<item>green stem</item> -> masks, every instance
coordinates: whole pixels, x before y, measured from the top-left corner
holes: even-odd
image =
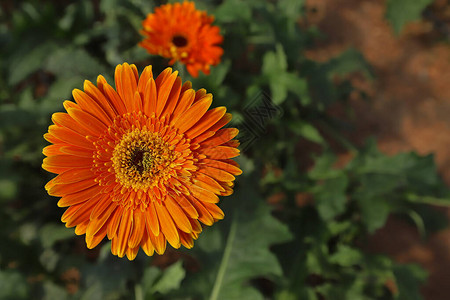
[[[236,223],[236,218],[234,217],[231,224],[229,233],[226,245],[220,266],[217,275],[216,279],[214,283],[212,291],[209,299],[212,300],[217,300],[219,295],[220,290],[222,285],[226,270],[230,257],[233,243],[235,238],[237,226]]]

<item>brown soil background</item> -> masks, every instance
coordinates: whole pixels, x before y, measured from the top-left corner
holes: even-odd
[[[368,94],[372,100],[366,102],[355,95],[350,101],[356,115],[354,123],[355,130],[349,138],[359,145],[369,136],[377,136],[379,148],[385,153],[390,154],[413,150],[423,155],[433,153],[441,175],[446,183],[450,185],[450,7],[450,0],[437,0],[428,8],[423,20],[409,24],[399,36],[395,35],[389,23],[385,20],[386,0],[307,0],[307,24],[316,26],[328,37],[306,54],[311,58],[318,60],[326,60],[337,55],[351,46],[362,52],[366,59],[374,67],[375,79],[372,83],[357,77],[352,82]],[[385,227],[375,233],[371,238],[368,246],[371,251],[387,254],[402,263],[418,263],[428,270],[430,276],[421,290],[426,300],[450,300],[450,228],[434,234],[430,238],[424,241],[413,226],[401,220],[391,217]],[[445,210],[450,220],[450,208]]]

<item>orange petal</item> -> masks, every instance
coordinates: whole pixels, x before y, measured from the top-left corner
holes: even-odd
[[[82,136],[75,132],[69,129],[62,127],[57,126],[52,124],[49,128],[49,133],[53,136],[62,141],[67,143],[68,144],[87,149],[91,150],[95,150],[95,148],[93,144],[88,140],[87,140],[85,136]]]
[[[136,91],[134,95],[134,99],[132,103],[133,105],[133,106],[132,110],[138,112],[142,111],[143,109],[143,105],[141,97],[138,91]]]
[[[65,154],[61,152],[60,149],[64,144],[57,144],[55,145],[51,145],[44,147],[42,152],[45,156],[49,156]]]
[[[67,154],[76,156],[80,157],[91,158],[93,157],[93,151],[91,150],[81,148],[75,147],[77,146],[68,145],[70,146],[65,146],[61,147],[60,152],[61,150],[62,154]]]
[[[81,203],[68,207],[62,216],[61,219],[62,222],[65,223],[73,216],[84,203]]]
[[[205,208],[207,209],[214,219],[215,221],[220,220],[221,220],[224,218],[224,214],[223,212],[216,204],[212,203],[202,203]]]
[[[171,116],[178,102],[180,95],[182,85],[182,81],[180,77],[178,76],[175,81],[172,88],[170,93],[166,104],[163,111],[162,110],[161,116]]]
[[[153,255],[155,249],[152,243],[146,228],[146,230],[144,232],[143,237],[141,241],[141,246],[146,255],[151,256]]]
[[[75,234],[77,235],[81,235],[85,234],[87,226],[88,226],[89,220],[86,221],[77,225],[75,229]]]
[[[103,200],[100,200],[97,204],[93,211],[91,212],[90,219],[90,223],[87,229],[86,235],[91,236],[96,235],[99,230],[103,227],[104,227],[111,215],[113,214],[117,207],[116,203]],[[106,207],[101,210],[97,207],[104,206],[105,202],[106,203]],[[94,210],[100,211],[101,212],[99,213],[95,213],[94,215]]]
[[[122,115],[126,113],[127,111],[125,105],[123,101],[118,94],[111,85],[108,84],[104,78],[99,76],[99,78],[102,82],[102,86],[105,94],[109,100],[111,104],[117,113],[118,115]]]
[[[118,227],[123,214],[124,209],[123,207],[119,205],[113,214],[112,214],[108,223],[107,232],[108,239],[112,239],[116,236],[117,230]]]
[[[52,116],[52,121],[57,125],[61,127],[65,127],[70,130],[74,131],[82,136],[85,136],[89,134],[92,134],[90,130],[83,127],[68,114],[66,113],[57,112],[59,113],[54,113]],[[68,108],[71,109],[73,108]]]
[[[171,68],[167,68],[164,72],[159,75],[155,82],[156,82],[158,94],[157,100],[156,115],[159,118],[161,114],[166,105],[168,99],[178,74],[178,71],[173,72],[171,75],[167,76],[163,79],[163,81],[160,79],[166,71],[171,72],[172,70]]]
[[[195,92],[193,89],[189,89],[182,93],[180,98],[176,106],[172,115],[171,124],[172,124],[178,120],[192,104],[194,100],[195,96]]]
[[[200,120],[193,126],[188,130],[185,133],[188,138],[192,139],[199,135],[200,134],[208,130],[209,130],[210,127],[216,123],[223,117],[226,112],[226,108],[224,107],[217,107],[206,112]]]
[[[78,169],[70,169],[59,175],[53,180],[55,184],[65,184],[77,182],[88,179],[92,179],[96,176],[95,175],[90,169],[91,168],[80,169],[76,168]]]
[[[91,178],[76,182],[75,182],[67,184],[56,184],[50,187],[47,191],[49,195],[54,196],[62,196],[70,194],[77,193],[81,191],[96,185],[99,185]]]
[[[197,185],[208,190],[210,190],[217,194],[222,191],[224,191],[223,187],[216,181],[210,177],[202,173],[197,172],[195,178],[193,178],[193,182]]]
[[[197,219],[198,217],[198,213],[196,210],[188,200],[182,195],[174,195],[175,200],[180,207],[182,208],[189,218]]]
[[[187,90],[192,89],[192,82],[188,81],[186,81],[182,86],[181,90],[181,94],[182,94]]]
[[[231,174],[225,171],[204,165],[199,168],[198,172],[202,173],[212,178],[217,181],[234,181],[235,177]]]
[[[118,229],[117,234],[113,239],[117,239],[117,254],[120,258],[124,256],[128,246],[129,237],[133,227],[133,213],[132,209],[124,209],[123,215],[120,222]]]
[[[185,232],[179,231],[180,239],[182,245],[188,249],[190,249],[194,246],[194,242],[191,234]]]
[[[202,149],[202,154],[204,154],[208,156],[208,158],[213,159],[225,159],[232,158],[238,156],[239,156],[240,152],[239,149],[230,147],[222,146],[216,146],[218,147]]]
[[[209,148],[221,145],[229,141],[235,137],[236,137],[239,132],[239,130],[235,128],[225,128],[216,132],[216,134],[212,137],[207,139],[201,143],[202,147]]]
[[[110,102],[106,97],[103,92],[88,80],[84,80],[84,89],[85,93],[89,95],[107,114],[112,121],[117,116],[117,112],[113,107]]]
[[[210,167],[223,170],[233,175],[237,176],[242,174],[242,170],[238,167],[236,165],[230,164],[226,162],[218,160],[204,159],[203,158],[200,165],[204,164]]]
[[[156,236],[158,236],[160,232],[160,229],[157,215],[154,203],[150,203],[145,214],[144,214],[146,225],[148,231],[153,233]]]
[[[44,158],[43,163],[44,166],[62,167],[79,168],[85,168],[92,167],[92,158],[88,158],[69,155],[53,155],[55,156],[51,156]]]
[[[127,62],[122,65],[118,65],[115,70],[115,81],[117,93],[119,94],[125,105],[127,111],[131,112],[133,108],[134,93],[137,91],[137,81],[134,72],[131,67]]]
[[[145,218],[142,211],[138,208],[133,211],[133,226],[128,243],[128,247],[131,248],[135,248],[139,246],[141,242],[144,232],[146,226],[145,223]]]
[[[178,233],[176,229],[176,227],[172,219],[165,206],[162,205],[156,202],[155,206],[158,217],[159,222],[161,227],[161,231],[164,235],[167,240],[171,245],[171,246],[175,248],[179,248],[180,246],[180,242]]]
[[[143,106],[144,106],[143,110],[145,115],[150,116],[156,111],[157,99],[156,83],[155,82],[153,78],[150,78],[145,87],[144,93]]]
[[[174,222],[179,229],[187,233],[193,232],[192,231],[192,227],[185,213],[184,212],[176,202],[169,194],[166,198],[165,202],[167,210],[171,216],[174,221]]]
[[[135,259],[139,251],[139,246],[138,246],[134,248],[132,248],[128,247],[126,251],[126,255],[129,260],[131,261]]]
[[[69,218],[66,224],[66,227],[72,227],[81,223],[83,223],[90,219],[89,217],[92,209],[93,209],[98,202],[101,196],[97,196],[83,203],[83,204],[71,218]]]
[[[80,192],[67,195],[63,196],[58,202],[57,205],[60,207],[65,207],[70,206],[84,202],[88,200],[93,197],[99,193],[100,193],[101,189],[102,188],[97,185],[95,185],[91,187],[81,191]]]
[[[97,137],[103,133],[107,128],[107,126],[95,117],[89,113],[86,112],[75,108],[69,108],[68,111],[69,115],[82,127],[87,131],[93,136]]]
[[[146,86],[148,81],[151,79],[149,78],[153,78],[152,67],[152,65],[148,65],[150,66],[145,67],[139,79],[137,89],[140,94],[143,95]]]
[[[96,233],[95,235],[87,235],[86,233],[86,237],[85,239],[87,246],[89,249],[93,249],[95,247],[104,239],[106,235],[107,227],[106,225],[103,225]],[[92,222],[90,222],[86,230],[87,233],[89,231],[89,227],[91,223]]]
[[[194,198],[190,196],[188,198],[192,204],[196,209],[199,214],[199,216],[198,220],[205,224],[206,225],[210,226],[214,223],[214,219],[209,212],[202,204],[201,202]]]
[[[179,119],[175,122],[174,127],[178,128],[180,133],[183,133],[190,128],[203,116],[210,106],[212,102],[212,94],[211,96],[207,96],[195,103],[183,114],[181,115]]]
[[[218,203],[219,201],[219,197],[218,199],[217,195],[210,191],[202,188],[194,184],[188,187],[192,195],[199,200],[203,202]]]
[[[165,252],[167,243],[166,244],[166,239],[164,235],[165,234],[160,234],[157,236],[153,235],[153,233],[149,233],[149,236],[154,248],[157,253],[161,255]]]
[[[89,113],[99,119],[104,125],[108,126],[112,123],[112,119],[109,116],[103,109],[103,108],[98,105],[89,95],[78,89],[73,89],[72,94],[75,100],[79,105],[79,109],[80,109],[88,113]]]

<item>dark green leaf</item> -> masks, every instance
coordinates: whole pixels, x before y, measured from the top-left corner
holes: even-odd
[[[387,0],[387,6],[386,17],[391,23],[396,34],[399,34],[405,25],[407,23],[416,20],[420,19],[422,11],[430,4],[434,1],[430,0]]]

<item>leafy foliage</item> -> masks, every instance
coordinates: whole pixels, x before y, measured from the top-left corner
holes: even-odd
[[[430,233],[447,225],[440,212],[430,209],[430,205],[449,206],[449,193],[439,177],[431,155],[423,157],[411,152],[388,156],[379,152],[373,140],[360,149],[345,139],[342,134],[349,122],[330,116],[329,109],[334,105],[347,106],[348,95],[359,92],[351,83],[349,76],[356,73],[370,81],[374,76],[371,67],[356,49],[348,49],[329,61],[319,62],[307,58],[304,54],[321,36],[316,28],[298,26],[304,12],[304,1],[292,0],[268,1],[251,0],[197,1],[196,5],[214,15],[224,37],[222,64],[211,69],[211,75],[191,79],[180,64],[174,66],[196,89],[205,88],[214,95],[214,106],[226,105],[240,131],[242,154],[238,160],[245,173],[237,181],[235,194],[222,200],[220,204],[226,215],[224,220],[204,230],[192,250],[169,251],[163,256],[147,257],[141,253],[133,263],[110,256],[108,241],[93,250],[86,250],[84,240],[58,222],[64,211],[56,206],[56,199],[47,196],[42,186],[52,177],[41,169],[43,138],[53,112],[62,111],[62,100],[71,99],[71,89],[82,87],[84,79],[94,81],[100,73],[112,82],[114,66],[125,61],[136,64],[140,70],[150,63],[157,74],[167,66],[167,60],[149,55],[138,46],[141,22],[161,1],[132,0],[68,1],[6,0],[5,10],[0,13],[0,158],[0,299],[280,299],[421,299],[419,289],[427,274],[418,266],[397,264],[387,256],[371,254],[365,246],[369,236],[384,225],[388,217],[394,215],[403,217],[418,227],[424,238]],[[388,0],[387,16],[398,34],[405,23],[418,18],[429,1]],[[343,149],[352,155],[351,161],[337,169]]]
[[[431,0],[387,0],[387,8],[386,17],[391,23],[396,34],[399,34],[403,28],[407,23],[421,18],[421,14],[426,7],[434,1]]]

